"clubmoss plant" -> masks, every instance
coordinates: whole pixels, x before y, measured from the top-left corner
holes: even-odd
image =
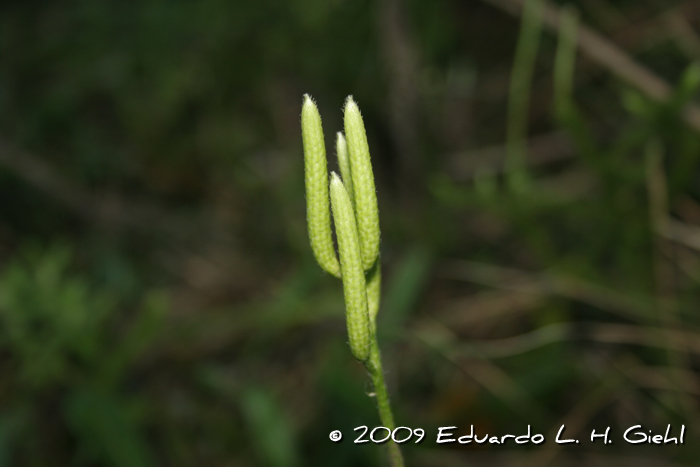
[[[384,378],[376,333],[376,317],[379,309],[381,277],[379,253],[380,233],[376,191],[364,124],[358,107],[351,96],[347,98],[344,110],[345,137],[339,131],[336,138],[336,148],[342,180],[335,172],[328,176],[324,139],[320,115],[311,97],[307,93],[304,97],[301,122],[304,151],[307,206],[307,220],[310,242],[316,260],[323,269],[342,280],[344,292],[349,343],[353,356],[366,366],[373,383],[380,420],[383,426],[393,430],[395,425]],[[403,467],[404,462],[398,445],[391,440],[388,445],[392,467]],[[329,200],[330,185],[330,202],[338,246],[339,260],[335,254],[331,232]]]
[[[373,173],[364,125],[358,106],[350,95],[346,101],[344,111],[344,123],[350,162],[351,175],[354,194],[357,224],[365,271],[370,270],[378,259],[380,235],[377,200]]]
[[[301,115],[305,165],[305,179],[307,210],[307,220],[310,243],[316,260],[322,269],[337,277],[340,277],[340,267],[336,256],[332,238],[330,219],[328,188],[328,177],[325,146],[321,118],[316,106],[308,95],[306,95]]]
[[[346,317],[350,348],[354,356],[360,361],[366,364],[369,359],[370,343],[370,324],[365,276],[362,267],[362,255],[360,249],[357,227],[350,198],[343,183],[336,173],[332,173],[330,185],[331,204],[337,235],[346,310]]]

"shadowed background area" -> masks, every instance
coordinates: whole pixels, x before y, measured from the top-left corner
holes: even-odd
[[[353,0],[45,1],[4,2],[0,9],[0,467],[15,466],[264,466],[387,466],[386,446],[353,443],[356,426],[379,424],[368,376],[348,348],[341,283],[315,265],[306,230],[300,111],[304,92],[314,96],[323,118],[330,170],[338,170],[333,143],[345,97],[352,94],[362,110],[376,176],[382,234],[383,298],[377,326],[397,425],[425,429],[426,439],[402,446],[408,466],[685,466],[698,459],[700,310],[700,66],[700,3],[693,1]],[[544,445],[436,444],[438,427],[455,426],[456,436],[469,434],[472,424],[477,435],[543,433]],[[676,436],[684,424],[686,445],[627,444],[621,434],[635,424],[662,435],[670,423]],[[579,445],[557,445],[553,439],[562,423]],[[613,445],[590,441],[591,431],[609,428]],[[345,434],[340,444],[328,440],[333,429]]]

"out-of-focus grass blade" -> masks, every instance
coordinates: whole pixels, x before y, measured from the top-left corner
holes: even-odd
[[[683,106],[689,102],[697,92],[700,87],[700,64],[696,63],[691,63],[684,71],[675,90],[669,102],[672,111],[676,112],[681,110]]]
[[[153,292],[144,298],[141,309],[121,343],[102,364],[101,373],[102,382],[106,385],[112,385],[122,378],[128,369],[145,349],[155,341],[163,326],[164,318],[168,308],[167,297],[162,293]]]
[[[524,3],[521,27],[512,70],[509,94],[507,125],[507,155],[506,162],[508,187],[515,192],[521,192],[528,188],[531,182],[525,165],[528,117],[530,98],[530,91],[539,44],[542,26],[543,8],[544,4],[542,0],[531,0]]]
[[[578,14],[572,7],[563,8],[554,66],[554,100],[555,114],[560,123],[569,131],[575,142],[577,148],[590,162],[595,160],[600,151],[595,144],[595,139],[578,107],[574,101],[573,95],[577,44],[577,34],[579,25]]]
[[[249,388],[243,391],[240,401],[251,432],[251,437],[255,443],[259,458],[267,465],[271,467],[295,467],[300,465],[292,428],[284,413],[271,393],[261,388]]]
[[[389,338],[397,332],[402,326],[409,314],[415,307],[417,303],[429,277],[429,272],[432,262],[432,256],[428,250],[422,247],[417,247],[407,253],[394,270],[381,308],[378,317],[381,323],[377,329],[385,331]]]
[[[14,415],[15,414],[7,413],[0,416],[0,467],[10,467],[10,459],[12,450],[13,436],[17,428],[17,421]]]

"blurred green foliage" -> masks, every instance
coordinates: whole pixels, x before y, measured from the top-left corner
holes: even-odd
[[[4,465],[12,465],[8,459],[17,458],[24,466],[51,462],[56,453],[36,448],[42,437],[56,436],[50,430],[45,434],[46,419],[53,405],[59,418],[76,439],[77,459],[82,459],[82,463],[100,461],[109,465],[128,466],[154,466],[153,457],[143,439],[141,410],[138,396],[122,393],[121,387],[140,353],[150,345],[160,328],[165,309],[163,298],[155,294],[148,296],[126,327],[120,321],[118,298],[108,290],[95,289],[88,278],[70,273],[68,269],[71,258],[70,250],[64,247],[55,247],[46,251],[33,247],[7,265],[0,281],[0,350],[8,359],[3,372],[3,395],[0,401],[7,411],[3,419],[15,429],[6,428],[1,444],[5,446]],[[113,333],[116,327],[124,328],[120,334]]]

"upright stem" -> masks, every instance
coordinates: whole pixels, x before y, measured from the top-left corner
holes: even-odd
[[[507,182],[510,189],[516,192],[521,192],[528,187],[529,180],[525,162],[530,91],[538,48],[541,29],[543,4],[542,0],[529,0],[524,3],[523,10],[523,17],[511,77],[508,106],[506,147],[507,151],[506,163],[507,171]]]
[[[370,358],[367,364],[367,368],[371,376],[374,388],[380,420],[383,426],[387,428],[393,432],[395,425],[394,419],[390,404],[389,397],[384,378],[379,348],[377,342],[376,335],[374,333],[370,353]],[[392,467],[404,467],[404,462],[402,454],[398,445],[392,440],[388,441],[389,454]]]

